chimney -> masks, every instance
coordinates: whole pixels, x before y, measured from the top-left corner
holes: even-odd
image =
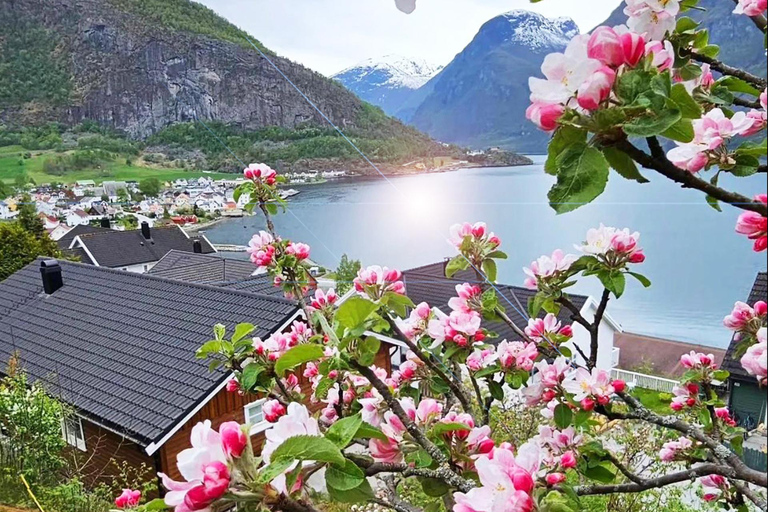
[[[151,234],[149,225],[147,221],[143,221],[141,224],[141,232],[143,236],[146,240],[150,240],[151,238]]]
[[[193,245],[193,252],[197,254],[201,254],[202,252],[202,245],[200,241],[201,240],[194,240]]]
[[[47,259],[40,262],[40,273],[41,273],[44,291],[47,295],[51,295],[63,286],[62,270],[57,260],[53,259]]]
[[[111,228],[111,223],[108,217],[103,217],[100,222],[101,227],[103,228],[107,228],[107,229]]]

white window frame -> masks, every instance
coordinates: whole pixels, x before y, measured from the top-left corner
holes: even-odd
[[[264,415],[263,408],[264,403],[267,401],[266,398],[263,398],[250,403],[244,406],[244,417],[247,424],[249,421],[249,410],[256,407],[262,407],[262,416]],[[265,431],[269,427],[269,423],[264,418],[262,421],[256,424],[250,424],[250,435],[254,435],[261,432]]]
[[[79,416],[73,415],[66,418],[62,418],[61,423],[63,439],[70,445],[82,451],[87,451],[86,446],[82,420]],[[67,421],[77,422],[78,431],[73,433],[69,432],[67,426]]]

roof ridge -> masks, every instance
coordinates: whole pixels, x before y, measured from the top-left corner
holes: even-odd
[[[180,286],[222,292],[229,294],[262,299],[283,304],[288,304],[298,307],[296,303],[287,299],[263,294],[248,292],[227,288],[189,282],[143,273],[130,272],[126,271],[65,260],[59,260],[60,264],[92,269],[96,269],[99,271],[123,275],[129,275],[133,277],[152,280],[174,284]],[[35,261],[38,262],[49,258],[38,256]]]

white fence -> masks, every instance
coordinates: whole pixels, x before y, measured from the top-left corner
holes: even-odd
[[[679,382],[673,380],[650,375],[617,369],[612,369],[611,373],[612,379],[620,379],[624,381],[631,387],[638,387],[655,391],[672,393],[673,387]]]

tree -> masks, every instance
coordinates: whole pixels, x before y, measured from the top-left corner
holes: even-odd
[[[160,181],[156,178],[146,178],[141,180],[139,184],[139,188],[142,194],[147,197],[157,197],[159,194],[161,189],[161,185]]]
[[[44,225],[38,214],[36,207],[29,194],[23,194],[18,209],[19,209],[18,222],[25,230],[40,240],[46,235]]]
[[[346,254],[343,254],[335,272],[336,276],[336,291],[341,295],[351,288],[353,280],[362,266],[360,260],[350,260]]]
[[[4,199],[11,195],[12,191],[10,187],[0,180],[0,200]]]
[[[14,179],[14,184],[17,190],[21,191],[25,189],[27,185],[30,181],[26,173],[22,173],[17,175]]]
[[[62,437],[61,423],[67,412],[61,403],[49,395],[39,382],[31,384],[22,369],[18,367],[18,362],[13,355],[6,371],[7,376],[0,383],[0,429],[7,440],[7,447],[21,472],[31,483],[52,478],[64,463],[61,453],[66,444]]]
[[[730,376],[707,354],[691,352],[679,360],[687,370],[675,387],[667,413],[654,412],[623,382],[598,365],[601,326],[608,304],[623,297],[629,278],[648,288],[652,283],[638,271],[646,258],[637,233],[602,225],[579,237],[578,256],[559,250],[536,259],[526,270],[526,286],[535,292],[522,315],[528,326],[518,326],[505,310],[516,305],[496,292],[497,265],[507,258],[500,241],[483,223],[452,225],[448,235],[457,255],[446,264],[446,277],[474,273],[474,280],[458,285],[446,312],[410,301],[400,271],[376,266],[359,269],[353,283],[357,294],[339,305],[336,296],[319,290],[308,300],[310,246],[278,236],[272,221],[275,186],[265,181],[266,166],[254,164],[245,170],[247,181],[235,195],[250,194],[249,212],[259,206],[268,227],[250,240],[251,260],[303,309],[305,321],[295,321],[289,331],[264,340],[249,337],[256,326],[240,323],[229,336],[224,325],[214,325],[214,339],[201,346],[196,356],[235,374],[227,390],[265,395],[264,418],[271,424],[260,458],[253,457],[248,426],[227,422],[216,432],[203,422],[193,428],[194,448],[179,455],[189,475],[205,475],[206,482],[165,482],[172,489],[187,489],[181,508],[217,506],[236,501],[239,506],[294,512],[317,511],[305,482],[322,469],[331,501],[375,504],[400,512],[421,511],[402,489],[416,485],[448,509],[459,512],[573,512],[586,509],[581,500],[615,511],[618,496],[656,492],[662,504],[679,498],[678,484],[695,489],[703,499],[724,510],[765,510],[768,475],[750,468],[738,457],[745,433],[712,387]],[[578,36],[564,54],[546,59],[546,80],[532,80],[531,120],[553,134],[546,170],[559,179],[548,196],[554,209],[563,214],[600,195],[611,166],[624,176],[643,183],[637,163],[683,185],[744,210],[736,229],[751,238],[755,252],[767,250],[765,195],[754,201],[720,188],[716,177],[725,172],[737,176],[765,172],[756,155],[765,156],[765,144],[744,143],[729,149],[732,139],[764,132],[767,120],[754,99],[766,102],[765,81],[715,60],[717,49],[690,19],[676,19],[677,11],[696,7],[696,1],[628,1],[628,28],[599,28],[589,37]],[[735,332],[743,369],[763,386],[768,384],[766,324],[768,306],[761,300],[753,305],[738,303],[724,323]],[[540,412],[538,434],[520,443],[495,415],[506,409],[511,395]],[[585,318],[569,296],[569,288],[586,279],[601,284],[602,290],[593,317]],[[374,332],[409,348],[406,362],[392,375],[374,365],[382,343]],[[635,461],[627,457],[628,444],[616,445],[615,429],[650,442]],[[736,13],[746,12],[765,33],[764,3],[739,0]],[[491,344],[492,334],[482,326],[488,322],[504,322],[517,336]],[[665,155],[657,138],[661,135],[682,144]],[[305,405],[304,388],[322,409],[313,415]],[[629,137],[645,137],[651,154],[637,148]],[[714,180],[702,180],[696,174],[718,165]],[[726,75],[717,82],[698,61]],[[568,311],[574,325],[562,325],[556,314]],[[586,343],[574,342],[575,326],[586,332]],[[748,113],[731,111],[726,104],[756,109]],[[296,370],[312,383],[309,389],[300,385]],[[166,502],[170,507],[183,501],[177,494]],[[375,492],[368,478],[379,480]]]
[[[117,195],[117,202],[123,204],[127,203],[130,199],[129,193],[128,192],[126,188],[118,188],[116,193]]]
[[[39,238],[25,228],[21,221],[7,223],[0,223],[0,282],[33,261],[39,256],[47,256],[60,259],[61,254],[56,244],[45,233]]]

